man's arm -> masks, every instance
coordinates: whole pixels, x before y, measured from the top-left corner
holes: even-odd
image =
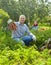
[[[27,25],[26,26],[26,33],[31,36],[32,36],[32,38],[35,42],[36,40],[36,36],[31,33]]]

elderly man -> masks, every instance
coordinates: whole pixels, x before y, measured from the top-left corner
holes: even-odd
[[[35,35],[32,34],[29,30],[26,24],[24,24],[26,19],[25,15],[20,15],[19,20],[18,22],[12,22],[12,20],[10,18],[8,21],[10,31],[11,29],[12,31],[12,38],[17,41],[18,41],[22,40],[23,46],[24,44],[28,46],[29,46],[31,41],[33,40],[36,41],[36,39]]]

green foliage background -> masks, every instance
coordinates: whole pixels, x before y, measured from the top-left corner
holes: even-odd
[[[25,15],[27,20],[25,21],[30,22],[31,22],[35,20],[41,21],[44,22],[42,21],[47,21],[46,15],[47,17],[50,13],[51,15],[51,12],[50,5],[51,7],[50,3],[51,5],[50,1],[49,3],[48,0],[17,0],[19,1],[13,0],[0,0],[0,9],[2,9],[6,11],[7,13],[8,11],[8,13],[13,20],[17,20],[18,21],[20,15],[23,14]],[[46,3],[47,3],[47,4],[46,5]]]
[[[49,16],[49,12],[50,12],[49,8],[49,4],[50,4],[48,1],[48,0],[43,1],[45,0],[38,0],[40,1],[36,0],[17,0],[19,1],[13,0],[0,0],[0,65],[51,65],[51,50],[46,49],[40,52],[39,49],[39,47],[40,49],[45,40],[48,40],[46,39],[51,38],[51,24],[50,26],[45,22],[50,20],[51,22],[51,16]],[[30,46],[29,47],[25,46],[22,46],[20,41],[19,43],[15,41],[12,39],[11,38],[11,31],[7,29],[7,20],[10,18],[16,21],[18,21],[19,17],[22,13],[23,14],[26,16],[27,20],[26,18],[26,23],[27,21],[31,23],[32,24],[34,20],[39,20],[37,21],[42,23],[39,23],[40,28],[41,27],[43,26],[47,27],[48,25],[49,29],[50,30],[43,30],[45,31],[41,30],[35,31],[33,30],[29,30],[34,34],[35,34],[37,38],[37,42],[35,43],[36,42],[31,42]],[[46,4],[47,2],[48,4]]]

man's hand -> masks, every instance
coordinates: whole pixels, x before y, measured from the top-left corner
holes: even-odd
[[[12,30],[14,30],[14,32],[17,28],[16,24],[13,22],[12,21],[9,25],[9,29]]]
[[[31,35],[33,40],[36,42],[36,36],[31,33],[29,34]]]

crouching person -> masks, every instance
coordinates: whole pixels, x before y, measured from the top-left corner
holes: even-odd
[[[22,44],[28,46],[30,45],[30,42],[34,40],[35,42],[36,40],[36,36],[32,34],[29,30],[29,29],[25,23],[24,25],[26,18],[24,15],[20,15],[19,20],[18,22],[12,22],[12,20],[10,18],[8,21],[9,29],[12,30],[12,38],[17,41],[17,42],[22,41]],[[26,34],[26,35],[25,36],[25,34]]]

